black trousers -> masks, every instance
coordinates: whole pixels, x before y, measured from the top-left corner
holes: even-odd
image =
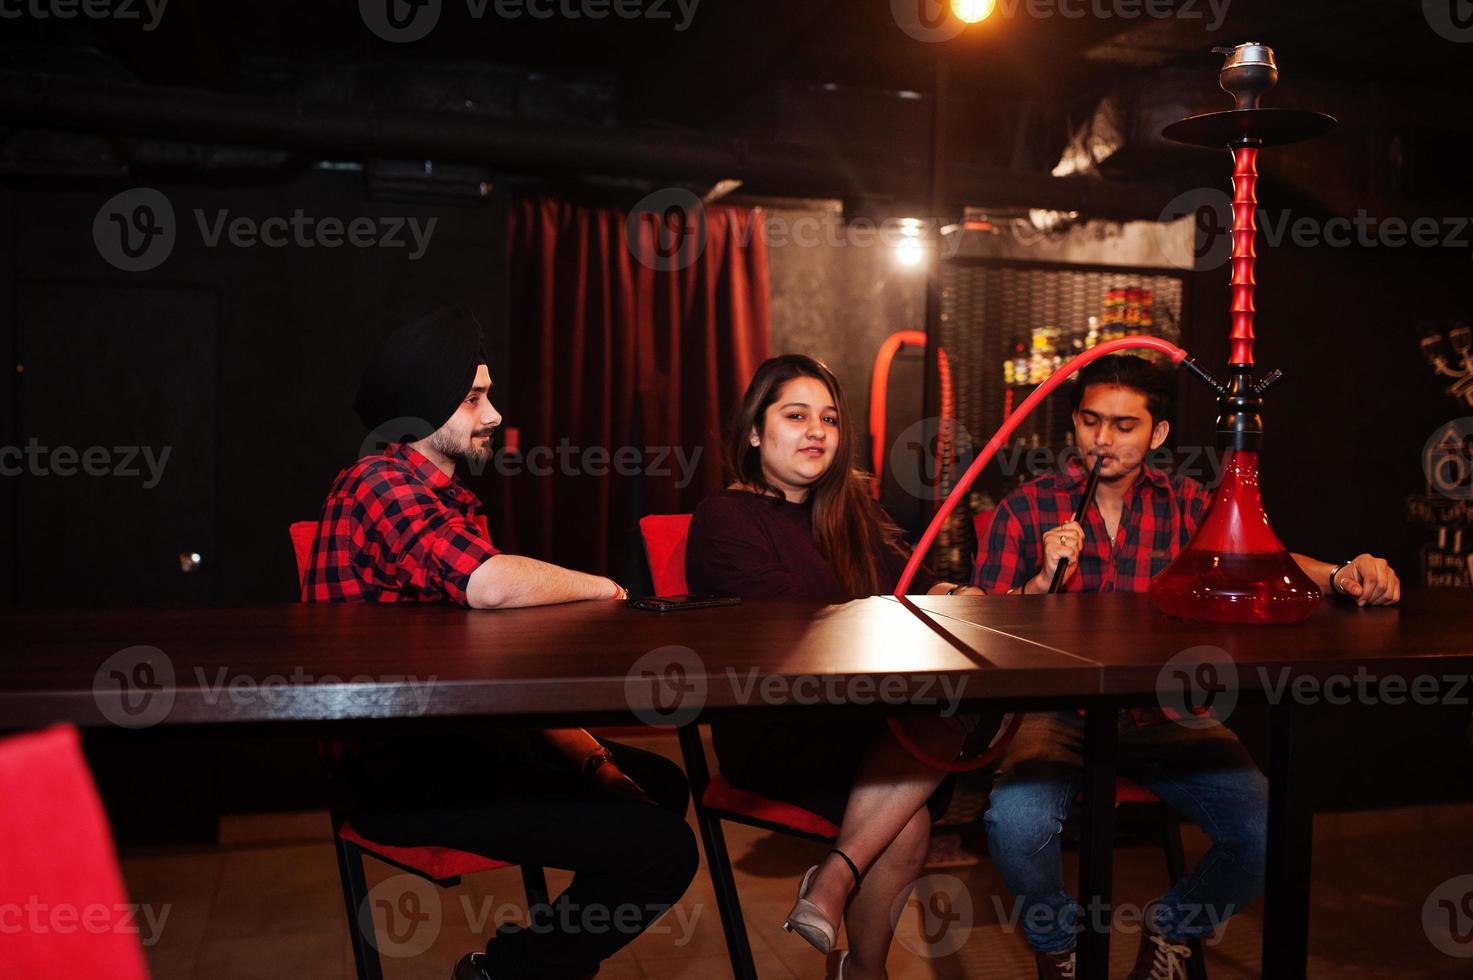
[[[654,805],[594,789],[569,761],[559,757],[533,733],[505,732],[469,738],[428,737],[394,741],[370,753],[352,767],[353,823],[368,838],[395,846],[443,846],[520,864],[532,864],[575,872],[571,885],[548,906],[529,910],[529,927],[502,927],[486,946],[486,971],[493,980],[569,980],[594,976],[600,963],[632,941],[684,893],[698,869],[700,852],[684,817],[690,792],[682,769],[662,756],[606,740],[618,766],[659,803]]]

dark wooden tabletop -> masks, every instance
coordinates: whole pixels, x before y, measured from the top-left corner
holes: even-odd
[[[811,699],[864,703],[882,698],[922,703],[961,690],[969,698],[1087,695],[1097,691],[1099,670],[1088,660],[956,620],[924,617],[889,599],[876,598],[835,606],[802,601],[769,601],[667,614],[636,611],[613,602],[589,602],[522,610],[479,612],[449,607],[298,604],[258,607],[15,612],[0,616],[0,717],[9,728],[63,721],[92,726],[137,716],[137,724],[565,714],[630,711],[631,684],[666,673],[674,661],[704,707],[762,706]],[[171,701],[165,711],[150,695]]]
[[[1450,590],[1406,591],[1400,605],[1362,608],[1341,599],[1323,601],[1303,624],[1269,626],[1219,624],[1176,619],[1159,613],[1146,593],[1078,593],[1047,596],[916,597],[904,601],[935,615],[1035,642],[1055,652],[1076,654],[1101,665],[1101,694],[1142,695],[1154,692],[1162,667],[1177,656],[1200,647],[1217,647],[1236,665],[1238,686],[1247,691],[1277,686],[1287,676],[1325,678],[1362,668],[1381,677],[1412,677],[1473,672],[1473,593]]]
[[[831,607],[804,601],[767,601],[663,615],[636,611],[608,601],[499,612],[475,612],[450,607],[293,604],[257,607],[12,612],[0,616],[0,727],[29,727],[63,720],[82,725],[285,721],[474,716],[568,716],[615,713],[646,721],[648,712],[803,704],[925,703],[930,699],[1083,699],[1100,694],[1146,696],[1155,692],[1163,666],[1185,650],[1216,646],[1234,661],[1242,688],[1282,682],[1281,670],[1323,676],[1361,666],[1386,676],[1473,671],[1473,605],[1465,592],[1408,593],[1401,607],[1369,609],[1326,601],[1306,623],[1287,627],[1227,626],[1170,619],[1158,613],[1145,595],[1118,593],[1037,597],[874,598]],[[671,682],[669,699],[657,693],[662,677]]]

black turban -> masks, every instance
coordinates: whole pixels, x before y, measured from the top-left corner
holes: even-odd
[[[425,420],[431,432],[448,421],[473,385],[478,365],[485,362],[482,328],[469,311],[461,307],[440,309],[394,330],[378,346],[365,371],[354,402],[354,410],[371,431],[389,421],[401,417]]]

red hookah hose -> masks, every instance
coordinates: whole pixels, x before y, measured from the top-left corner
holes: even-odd
[[[886,415],[888,380],[893,359],[902,347],[908,345],[925,347],[927,340],[923,330],[902,330],[892,334],[882,344],[873,365],[870,406],[871,453],[874,478],[871,483],[871,496],[878,501],[881,493],[880,478],[884,468],[886,433]],[[954,460],[955,418],[953,387],[948,357],[944,349],[937,347],[937,360],[941,397],[941,417],[937,458],[936,485],[940,486],[946,474],[950,472]]]
[[[1005,421],[971,464],[946,499],[917,544],[893,593],[896,598],[905,596],[924,557],[940,529],[981,471],[1001,446],[1005,444],[1017,427],[1052,390],[1075,372],[1100,357],[1126,349],[1152,349],[1165,354],[1177,365],[1187,357],[1187,352],[1166,340],[1147,336],[1131,336],[1100,344],[1074,357],[1041,383]],[[1004,732],[979,756],[958,762],[939,759],[929,754],[911,739],[898,718],[887,719],[892,735],[914,758],[934,769],[949,772],[964,772],[979,769],[991,763],[1005,751],[1024,719],[1023,713],[1014,713]],[[1251,288],[1250,284],[1248,327],[1251,358]],[[1251,283],[1251,259],[1247,268]]]

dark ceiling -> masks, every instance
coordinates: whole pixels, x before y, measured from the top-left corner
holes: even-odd
[[[751,182],[765,171],[746,144],[773,144],[768,157],[816,156],[814,179],[790,181],[790,189],[821,194],[832,170],[880,165],[905,174],[930,166],[932,102],[943,62],[948,82],[948,155],[960,166],[1046,177],[1067,141],[1105,95],[1133,90],[1174,112],[1214,108],[1215,46],[1256,39],[1277,48],[1289,101],[1307,86],[1338,87],[1341,117],[1365,93],[1385,90],[1393,101],[1415,101],[1424,115],[1439,113],[1452,131],[1471,127],[1466,93],[1473,89],[1473,47],[1438,32],[1439,8],[1414,0],[1000,0],[994,16],[946,40],[926,42],[923,18],[940,10],[937,0],[418,0],[258,0],[248,3],[169,1],[155,23],[144,0],[109,0],[134,18],[36,17],[34,13],[68,0],[25,0],[27,15],[0,21],[0,119],[0,136],[30,152],[41,142],[25,135],[46,126],[104,134],[126,169],[138,165],[140,150],[117,142],[119,137],[242,143],[310,160],[313,133],[247,135],[244,127],[211,132],[214,116],[303,116],[303,104],[350,115],[386,111],[459,114],[458,119],[585,127],[609,134],[674,134],[693,157],[691,177],[720,178],[728,164]],[[137,102],[167,101],[177,93],[211,99],[172,120],[146,119]],[[373,27],[391,12],[407,24],[434,23],[423,37],[406,43],[387,40]],[[508,130],[498,145],[476,144],[467,161],[496,165],[518,135]],[[1155,179],[1162,162],[1150,153],[1127,157],[1135,169],[1112,178]],[[87,83],[121,87],[94,112],[81,111]],[[609,161],[596,155],[605,173],[637,174],[639,160]],[[12,144],[0,171],[36,173],[39,165],[6,166],[25,155]],[[616,8],[642,15],[593,19],[586,14]],[[1461,0],[1440,0],[1453,27]],[[326,146],[342,155],[358,148],[347,138]],[[218,96],[256,99],[252,105],[232,106]],[[365,117],[361,127],[373,132],[384,120]],[[68,91],[69,102],[54,101],[51,88]]]

